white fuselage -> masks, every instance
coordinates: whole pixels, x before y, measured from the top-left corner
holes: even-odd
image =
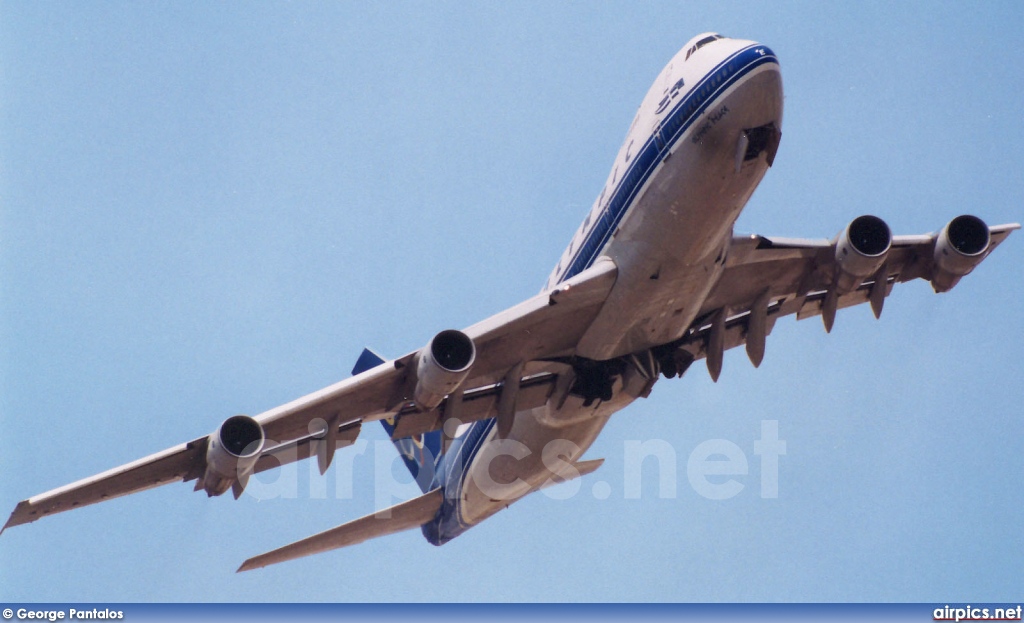
[[[619,273],[608,299],[575,350],[578,357],[599,362],[647,350],[678,339],[693,322],[703,302],[721,274],[735,220],[767,170],[774,152],[743,149],[757,137],[752,129],[768,127],[781,131],[783,96],[778,62],[771,50],[753,42],[702,35],[693,39],[665,67],[643,100],[601,192],[546,283],[548,290],[592,265],[599,257],[613,260]],[[590,446],[612,414],[630,403],[651,385],[626,373],[618,379],[611,399],[585,405],[578,397],[553,395],[546,405],[517,414],[507,439],[498,439],[493,419],[475,423],[460,434],[465,465],[444,486],[459,488],[448,511],[438,515],[439,541],[444,542],[558,476],[572,476],[571,464]]]

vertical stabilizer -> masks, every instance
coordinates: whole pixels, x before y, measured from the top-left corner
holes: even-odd
[[[413,477],[422,491],[427,493],[432,487],[435,471],[442,454],[443,433],[439,431],[433,431],[426,434],[392,440]],[[368,348],[364,348],[351,373],[356,375],[385,363],[383,358]],[[380,421],[389,437],[393,435],[395,428],[395,421],[391,418]]]

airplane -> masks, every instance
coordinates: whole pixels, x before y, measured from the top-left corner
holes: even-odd
[[[237,571],[251,570],[418,527],[430,544],[442,545],[532,492],[594,472],[603,460],[582,458],[613,414],[648,394],[660,378],[682,377],[693,363],[703,358],[713,381],[721,375],[724,351],[742,345],[755,368],[763,361],[767,337],[781,316],[819,317],[830,332],[838,310],[868,302],[876,318],[895,284],[923,278],[939,293],[949,291],[1021,225],[1014,223],[990,227],[973,214],[955,217],[936,234],[893,236],[887,223],[873,214],[856,217],[831,239],[805,239],[733,234],[735,221],[775,159],[782,136],[783,90],[778,57],[765,44],[705,33],[691,39],[664,67],[640,104],[604,186],[539,294],[465,329],[440,331],[422,348],[390,361],[365,348],[349,378],[255,416],[233,415],[210,433],[125,465],[19,502],[1,531],[65,511],[177,481],[192,482],[209,496],[242,495],[252,475],[300,460],[315,459],[323,475],[338,450],[355,442],[363,424],[380,420],[422,492],[418,497],[246,560]]]

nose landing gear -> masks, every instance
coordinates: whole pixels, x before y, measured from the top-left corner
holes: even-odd
[[[738,174],[744,163],[755,159],[762,153],[766,153],[766,161],[769,167],[773,164],[781,138],[781,133],[773,122],[758,127],[746,129],[741,133],[737,147],[735,169]]]

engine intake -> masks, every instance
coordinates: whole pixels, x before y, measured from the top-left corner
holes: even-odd
[[[835,257],[838,269],[835,286],[838,292],[843,293],[853,291],[868,277],[874,274],[884,263],[891,245],[892,238],[890,228],[882,219],[871,215],[863,215],[853,220],[838,236],[835,251]]]
[[[265,441],[265,436],[262,426],[254,418],[244,415],[237,415],[229,418],[209,437],[206,455],[206,470],[203,477],[202,486],[209,496],[222,495],[238,481],[243,487],[262,451]]]
[[[991,236],[987,224],[979,218],[971,215],[961,215],[951,220],[942,230],[936,240],[933,256],[934,266],[931,280],[933,288],[936,292],[945,292],[952,288],[965,275],[971,272],[985,257],[989,248]]]
[[[467,377],[475,360],[476,350],[475,345],[470,337],[458,330],[445,330],[437,334],[416,356],[416,366],[417,382],[414,393],[414,400],[421,409],[428,410],[436,408],[446,396],[455,391]]]

